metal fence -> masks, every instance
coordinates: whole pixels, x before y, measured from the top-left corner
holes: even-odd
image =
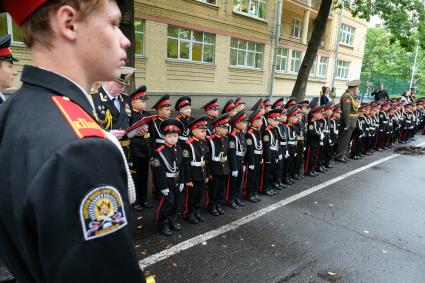
[[[384,83],[384,87],[388,92],[391,97],[399,97],[402,93],[410,88],[410,81],[401,79],[378,73],[374,73],[373,75],[366,75],[362,74],[361,79],[362,82],[359,89],[361,93],[369,94],[379,87],[380,83]],[[416,97],[419,97],[425,95],[421,92],[421,88],[419,83],[412,85],[417,88],[417,92]]]

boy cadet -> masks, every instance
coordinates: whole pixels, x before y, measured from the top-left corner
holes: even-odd
[[[260,130],[263,122],[262,118],[263,112],[261,109],[256,109],[249,117],[250,128],[247,130],[246,137],[247,150],[246,159],[246,173],[244,187],[244,198],[253,203],[256,203],[260,201],[258,197],[258,188],[262,187],[262,182],[261,175],[263,162],[262,157],[263,152],[262,137],[260,133]]]
[[[333,102],[330,102],[324,106],[323,113],[322,124],[323,122],[323,144],[320,149],[319,158],[320,158],[319,162],[319,166],[320,166],[322,170],[328,171],[328,169],[333,168],[333,165],[331,165],[331,161],[330,146],[332,142],[330,135],[330,121],[333,111]]]
[[[238,113],[237,110],[236,106],[234,104],[232,99],[229,99],[224,106],[222,112],[222,114],[228,113],[229,117],[229,120],[235,115]],[[228,133],[229,135],[232,131],[232,126],[233,125],[229,124]]]
[[[0,36],[0,106],[6,99],[2,91],[5,89],[12,87],[14,81],[17,74],[16,69],[13,64],[18,61],[15,57],[13,57],[11,49],[10,50],[11,37],[9,34],[4,36]]]
[[[88,92],[95,81],[111,81],[117,79],[126,61],[125,49],[131,44],[119,29],[120,11],[115,1],[87,1],[0,0],[0,12],[6,10],[21,29],[25,43],[31,50],[33,66],[25,66],[22,75],[23,86],[2,106],[0,113],[0,159],[3,165],[0,171],[0,218],[0,247],[2,259],[19,282],[144,282],[132,240],[128,223],[129,201],[134,201],[134,187],[122,149],[117,141],[111,134],[104,131],[96,121],[95,111],[88,98]],[[105,264],[105,259],[119,259],[110,264]]]
[[[237,111],[238,112],[239,112],[245,109],[245,102],[239,97],[237,97],[234,102],[235,107],[236,105]]]
[[[263,136],[263,149],[264,168],[262,173],[263,183],[260,188],[260,192],[265,195],[270,196],[274,196],[277,192],[273,189],[281,190],[282,188],[277,184],[278,170],[278,164],[280,156],[279,155],[279,136],[277,132],[277,127],[280,122],[282,109],[273,109],[265,114],[268,124],[264,131]]]
[[[176,102],[175,106],[175,110],[179,112],[179,114],[177,114],[176,119],[180,120],[183,124],[185,127],[184,131],[182,133],[179,137],[179,141],[180,146],[184,146],[183,145],[188,139],[190,130],[189,129],[188,125],[195,119],[191,114],[192,110],[191,105],[191,98],[188,96],[181,96]]]
[[[229,151],[228,155],[229,159],[230,174],[228,177],[226,192],[226,205],[230,206],[232,209],[236,209],[241,206],[245,205],[243,201],[241,201],[240,196],[240,190],[246,168],[245,167],[246,142],[244,133],[246,129],[247,125],[246,115],[243,110],[231,118],[230,123],[233,130],[232,131],[229,137]]]
[[[202,108],[207,115],[208,115],[208,119],[207,132],[208,136],[212,136],[214,133],[214,128],[212,124],[212,121],[218,117],[219,115],[217,100],[216,98],[215,98],[204,105]]]
[[[145,208],[151,208],[154,206],[149,202],[147,200],[147,191],[149,171],[149,133],[148,131],[141,135],[137,135],[131,138],[130,149],[130,155],[133,165],[134,175],[134,180],[136,188],[136,201],[133,207],[140,212]],[[152,116],[146,110],[148,98],[146,94],[147,87],[143,85],[130,94],[130,98],[132,107],[132,114],[130,120],[130,126],[144,117]]]
[[[204,198],[204,192],[207,191],[206,185],[209,180],[209,175],[207,162],[209,158],[209,151],[208,144],[206,143],[208,116],[204,115],[194,120],[187,126],[190,130],[190,137],[183,146],[183,160],[185,184],[186,196],[186,206],[184,215],[190,223],[194,224],[205,221],[205,219],[200,212],[202,201]]]
[[[361,159],[361,155],[363,144],[364,146],[365,128],[365,118],[366,106],[364,105],[359,108],[359,117],[357,121],[356,126],[352,134],[352,140],[350,156],[353,159],[357,160]]]
[[[177,221],[177,214],[178,198],[179,192],[183,191],[184,185],[184,176],[182,168],[182,150],[177,144],[179,134],[183,131],[184,126],[179,120],[173,119],[167,119],[160,123],[160,132],[164,135],[165,143],[156,149],[151,162],[155,180],[156,188],[160,193],[161,197],[157,210],[157,222],[160,233],[166,236],[172,236],[172,230],[177,231],[181,230],[181,226]]]
[[[212,125],[214,129],[214,135],[209,137],[209,145],[210,159],[208,163],[209,165],[210,176],[209,185],[209,192],[207,202],[207,206],[210,214],[216,216],[224,214],[224,211],[221,206],[224,201],[224,196],[226,185],[227,177],[229,173],[228,154],[228,149],[229,143],[227,135],[228,132],[229,122],[228,114],[226,112],[212,121]]]
[[[292,178],[295,172],[295,159],[297,155],[297,139],[296,130],[294,126],[298,121],[298,114],[302,111],[298,105],[294,105],[287,110],[287,118],[288,120],[286,126],[288,135],[287,136],[288,143],[287,148],[287,152],[285,153],[284,170],[284,176],[283,183],[286,185],[290,185],[294,183],[294,181]]]
[[[335,106],[334,104],[332,115],[330,121],[329,127],[330,133],[330,153],[331,161],[335,154],[336,146],[339,132],[339,123],[341,112],[340,104],[336,104]]]
[[[286,109],[281,108],[284,106],[283,98],[279,98],[273,105],[273,109],[278,109],[282,109],[282,110],[281,115],[281,124],[280,122],[277,128],[277,131],[279,139],[279,153],[278,172],[278,176],[276,181],[280,188],[286,188],[287,186],[282,182],[283,178],[283,175],[284,157],[286,153],[287,147],[287,132],[285,124],[287,122]]]
[[[310,114],[311,116],[308,123],[307,132],[307,153],[306,160],[305,175],[310,177],[314,177],[318,175],[316,171],[318,164],[318,160],[319,156],[320,146],[323,141],[323,134],[322,130],[323,130],[320,126],[320,121],[322,118],[322,113],[324,105],[311,109]]]
[[[155,109],[157,115],[156,119],[152,120],[149,124],[149,131],[150,135],[151,149],[154,150],[165,143],[165,138],[159,127],[161,123],[169,118],[171,113],[170,106],[169,95],[165,94],[153,105],[151,109]],[[153,150],[151,153],[153,154]]]

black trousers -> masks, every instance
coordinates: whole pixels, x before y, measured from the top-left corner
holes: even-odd
[[[248,198],[253,195],[258,193],[259,188],[262,186],[262,182],[261,178],[262,174],[262,164],[259,163],[255,165],[253,170],[248,168],[248,165],[245,172],[245,178],[243,192],[244,198]]]
[[[260,188],[260,192],[263,192],[270,188],[273,182],[275,182],[278,180],[278,176],[281,171],[279,171],[279,165],[277,161],[276,163],[276,159],[272,159],[271,163],[264,163],[264,169],[262,173],[262,177],[263,183],[261,187]]]
[[[234,199],[240,197],[240,190],[244,176],[245,170],[245,168],[242,162],[244,162],[243,161],[238,164],[238,175],[237,177],[233,177],[230,173],[227,179],[226,192],[226,197],[225,195],[226,203],[227,204]]]
[[[190,187],[186,186],[185,191],[186,195],[185,202],[185,208],[184,215],[186,216],[194,211],[198,210],[201,208],[203,199],[204,199],[204,195],[206,190],[206,184],[203,182],[193,182],[193,187]]]
[[[212,179],[209,182],[208,203],[208,207],[214,206],[218,204],[222,204],[224,202],[225,194],[226,187],[227,175],[212,175]]]
[[[178,199],[178,190],[176,189],[170,191],[167,196],[161,194],[160,200],[157,209],[157,223],[160,225],[166,224],[171,222],[175,223],[177,219]]]
[[[149,158],[147,157],[143,157],[141,158],[133,158],[133,168],[135,171],[134,176],[133,174],[134,181],[136,188],[136,204],[142,204],[147,201],[148,178],[149,176]]]
[[[320,147],[320,142],[316,141],[311,141],[308,145],[306,155],[307,153],[306,159],[305,172],[306,174],[310,172],[311,171],[315,170],[318,164],[318,160]]]
[[[296,148],[297,150],[297,155],[295,156],[294,163],[295,161],[293,171],[291,175],[293,176],[295,175],[299,175],[301,174],[301,170],[303,166],[304,162],[304,142],[301,142],[299,140]]]

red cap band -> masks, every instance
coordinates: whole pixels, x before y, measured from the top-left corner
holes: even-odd
[[[157,104],[155,108],[158,109],[165,105],[169,105],[169,100],[165,100],[161,101],[161,102]]]
[[[181,101],[178,105],[178,107],[179,109],[183,107],[184,106],[188,105],[191,103],[187,100],[185,100]]]
[[[228,112],[235,108],[235,105],[232,103],[230,103],[230,105],[229,103],[225,109],[225,112]]]
[[[200,121],[196,123],[195,122],[192,126],[191,124],[191,128],[192,130],[197,128],[201,126],[205,126],[209,123],[206,121]]]
[[[144,97],[145,95],[145,93],[143,92],[139,92],[141,93],[138,93],[132,96],[131,99],[132,101],[138,99],[140,97]]]
[[[40,6],[44,4],[48,0],[2,0],[2,4],[4,8],[11,16],[18,26],[21,26],[26,19],[37,10]]]
[[[164,132],[172,132],[170,131],[180,132],[180,128],[174,125],[169,125],[164,128]]]
[[[299,109],[298,109],[294,111],[293,112],[288,114],[287,116],[288,118],[293,116],[299,113],[300,112],[302,111]]]
[[[272,113],[268,115],[267,114],[267,118],[271,118],[280,116],[282,114],[278,113]]]
[[[0,56],[6,56],[11,55],[11,49],[9,48],[1,48],[0,51]]]

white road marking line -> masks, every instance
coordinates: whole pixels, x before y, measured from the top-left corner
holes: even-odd
[[[142,270],[150,266],[174,255],[180,252],[188,249],[201,243],[209,240],[227,232],[234,230],[245,224],[257,219],[277,209],[285,206],[295,201],[347,178],[370,168],[399,156],[399,154],[393,154],[393,155],[386,157],[354,170],[340,176],[327,181],[297,194],[291,196],[278,202],[246,216],[228,224],[215,229],[187,240],[169,248],[143,259],[139,261],[139,265]],[[425,145],[425,142],[424,142],[414,146],[420,146]]]

